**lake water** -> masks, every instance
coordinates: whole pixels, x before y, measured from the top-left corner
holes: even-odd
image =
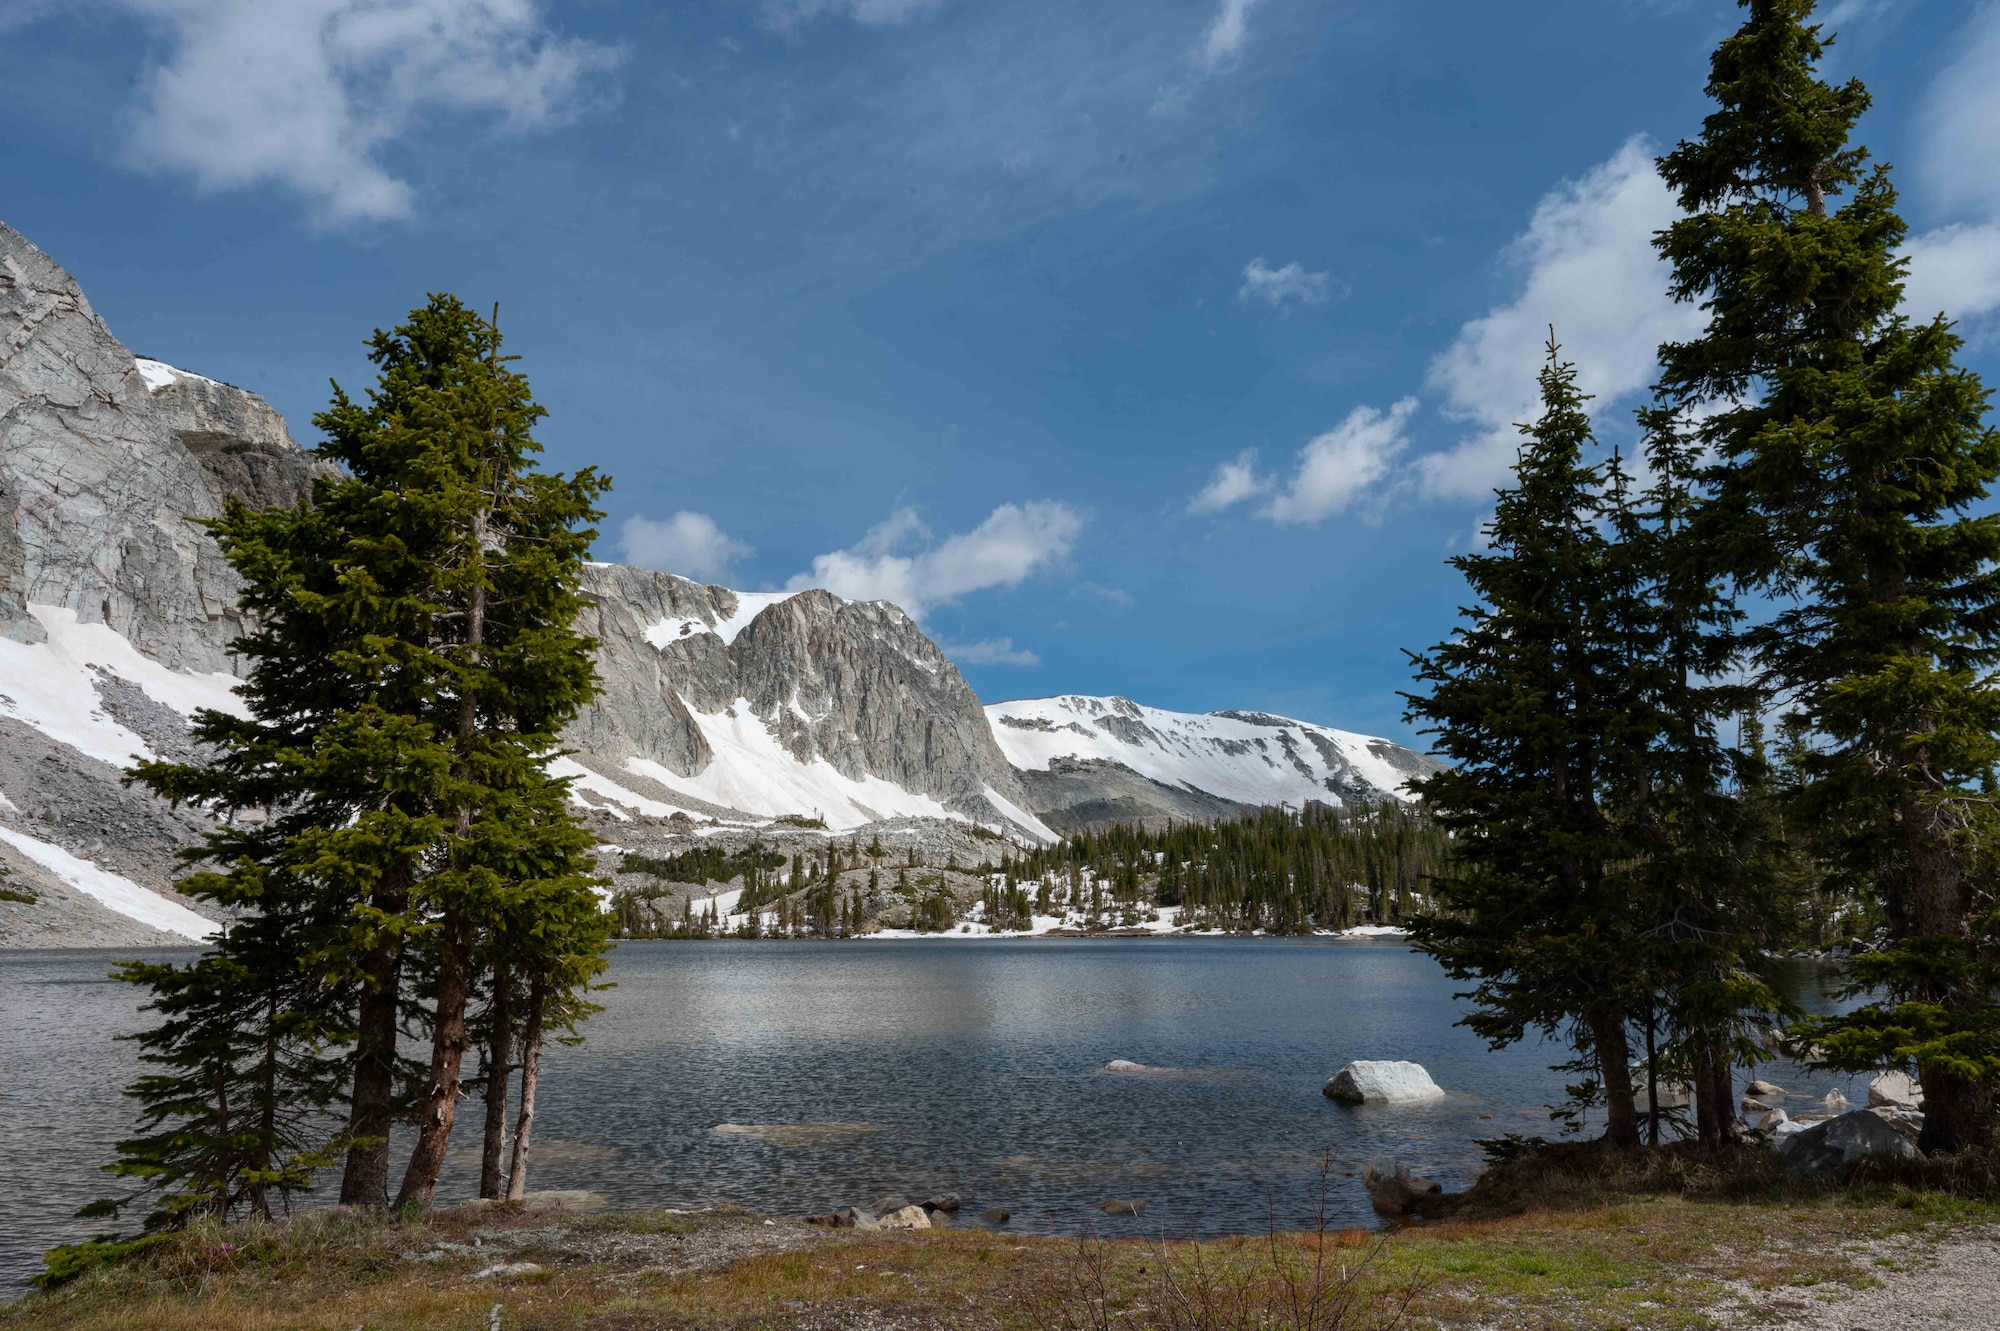
[[[886,1193],[960,1192],[967,1220],[991,1205],[1010,1208],[1017,1228],[1096,1226],[1102,1233],[1254,1231],[1308,1221],[1323,1154],[1334,1163],[1330,1208],[1340,1224],[1373,1223],[1355,1170],[1395,1158],[1453,1188],[1469,1183],[1482,1160],[1474,1139],[1516,1132],[1556,1136],[1545,1107],[1563,1094],[1551,1049],[1523,1046],[1496,1052],[1455,1024],[1462,1011],[1439,968],[1396,940],[1173,939],[644,943],[620,946],[586,1044],[546,1055],[532,1187],[596,1189],[621,1206],[702,1206],[725,1202],[791,1215],[866,1204]],[[120,1091],[136,1069],[135,1049],[111,1038],[139,1026],[135,992],[105,978],[113,952],[0,953],[0,1288],[19,1286],[48,1247],[104,1228],[69,1218],[79,1205],[110,1190],[98,1171],[132,1121]],[[1320,1094],[1327,1076],[1357,1057],[1419,1060],[1450,1096],[1421,1108],[1340,1107]],[[474,1193],[480,1106],[467,1102],[443,1200]],[[1841,1087],[1860,1104],[1854,1081],[1780,1065],[1774,1077],[1795,1092]],[[1816,970],[1799,967],[1793,996],[1813,1010],[1828,1003]],[[1110,1197],[1147,1201],[1139,1219],[1109,1218],[1095,1208]],[[1116,1058],[1162,1069],[1137,1076],[1103,1071]]]

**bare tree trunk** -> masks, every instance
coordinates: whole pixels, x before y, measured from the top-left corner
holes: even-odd
[[[1629,1043],[1623,1019],[1618,1015],[1596,1013],[1586,1017],[1599,1063],[1607,1110],[1606,1144],[1616,1149],[1634,1149],[1640,1144],[1629,1061]]]
[[[512,1070],[511,1023],[511,975],[504,962],[496,966],[490,1019],[492,1026],[487,1052],[487,1083],[485,1091],[485,1119],[479,1196],[486,1199],[500,1199],[503,1189],[502,1158],[505,1146],[509,1082]]]
[[[344,1205],[384,1208],[387,1204],[390,1134],[393,1107],[404,945],[400,932],[386,931],[376,941],[367,958],[357,1024],[356,1058],[348,1133],[350,1142],[344,1168],[340,1201]],[[393,868],[371,896],[371,906],[385,916],[399,916],[408,909],[408,869],[406,865]]]
[[[1970,951],[1970,920],[1973,902],[1972,885],[1952,839],[1942,803],[1915,792],[1904,801],[1903,818],[1907,867],[1904,890],[1909,936],[1961,939]],[[1949,1152],[1991,1143],[1995,1134],[1995,1102],[1992,1088],[1930,1064],[1919,1064],[1918,1075],[1924,1094],[1924,1121],[1918,1145],[1927,1152]],[[1958,1011],[1977,1011],[1981,998],[1941,985],[1917,996]]]
[[[546,993],[546,980],[538,975],[532,985],[522,1045],[520,1105],[506,1194],[507,1201],[522,1201],[525,1195],[538,1080]]]
[[[430,1075],[419,1108],[419,1134],[397,1198],[398,1206],[413,1205],[431,1207],[448,1148],[461,1088],[462,1059],[469,1042],[465,1016],[468,996],[469,946],[466,921],[461,911],[448,911],[442,926],[442,941],[436,997],[436,1022]]]

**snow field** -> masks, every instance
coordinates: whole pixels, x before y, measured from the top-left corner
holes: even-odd
[[[1213,714],[1188,714],[1141,706],[1126,699],[1067,695],[992,704],[986,710],[997,742],[1010,762],[1021,768],[1046,771],[1055,758],[1102,759],[1119,762],[1151,780],[1248,804],[1299,804],[1330,798],[1325,779],[1346,774],[1324,757],[1319,743],[1327,744],[1358,775],[1384,793],[1404,798],[1405,775],[1370,750],[1371,737],[1282,718],[1274,726]],[[1128,728],[1128,722],[1145,730],[1137,741],[1118,737],[1111,727]],[[1007,725],[1009,719],[1047,724],[1047,729]]]

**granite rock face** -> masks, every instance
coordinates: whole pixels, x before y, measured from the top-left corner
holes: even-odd
[[[24,608],[29,603],[72,609],[83,623],[104,622],[149,656],[173,669],[229,671],[226,643],[240,631],[238,584],[212,540],[191,520],[214,516],[231,492],[255,503],[289,502],[303,492],[315,465],[292,441],[276,413],[254,394],[158,366],[156,395],[138,361],[108,329],[69,274],[16,231],[0,223],[0,630],[22,641],[38,641],[43,630]]]
[[[630,760],[656,764],[672,777],[702,778],[716,762],[739,767],[780,755],[808,770],[795,798],[809,801],[823,784],[828,798],[883,818],[899,811],[825,779],[825,768],[850,783],[884,782],[980,821],[1018,826],[987,792],[1023,809],[1029,798],[993,737],[978,699],[955,666],[903,610],[887,602],[850,602],[819,589],[788,595],[743,593],[629,565],[592,565],[584,587],[591,604],[581,626],[598,640],[602,695],[565,733],[584,764],[644,795],[684,807],[695,804],[688,785],[651,779]],[[732,786],[711,781],[710,803],[742,808],[757,802]],[[814,807],[765,805],[750,812],[812,814]]]

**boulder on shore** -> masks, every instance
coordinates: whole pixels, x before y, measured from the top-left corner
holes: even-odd
[[[1863,1110],[1850,1112],[1779,1140],[1777,1147],[1789,1172],[1804,1178],[1839,1182],[1848,1166],[1867,1159],[1884,1156],[1901,1159],[1917,1159],[1921,1154],[1909,1139],[1875,1113]]]
[[[877,1222],[878,1227],[885,1230],[926,1229],[933,1227],[930,1217],[920,1206],[909,1205],[891,1213],[880,1216]]]
[[[1399,1163],[1388,1172],[1371,1165],[1363,1170],[1362,1181],[1370,1196],[1373,1209],[1386,1216],[1402,1216],[1421,1212],[1426,1204],[1443,1196],[1442,1185],[1434,1181],[1412,1176],[1406,1166]]]
[[[1921,1086],[1905,1073],[1898,1071],[1880,1073],[1871,1080],[1868,1090],[1868,1103],[1871,1108],[1898,1108],[1913,1109],[1922,1107],[1924,1097]]]
[[[1445,1093],[1420,1064],[1407,1061],[1362,1060],[1349,1063],[1323,1086],[1323,1095],[1346,1104],[1413,1104],[1441,1098]]]

